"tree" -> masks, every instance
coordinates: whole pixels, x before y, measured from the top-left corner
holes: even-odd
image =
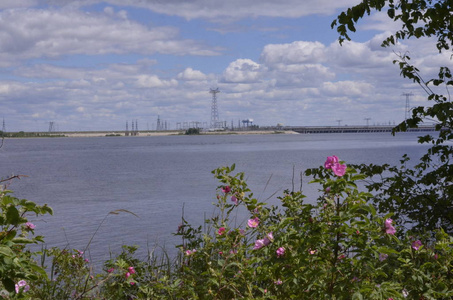
[[[399,66],[401,75],[419,85],[427,94],[427,99],[433,104],[426,106],[419,106],[413,109],[411,117],[397,125],[393,130],[393,134],[400,131],[405,131],[409,128],[415,128],[426,120],[435,121],[436,136],[428,135],[419,137],[419,143],[428,143],[432,146],[413,169],[406,168],[406,162],[411,158],[404,156],[399,167],[368,165],[355,166],[363,173],[368,174],[370,180],[367,185],[370,191],[376,191],[374,200],[381,212],[392,210],[399,221],[405,223],[414,229],[422,230],[426,229],[431,230],[437,227],[444,227],[448,233],[453,234],[453,148],[451,144],[453,137],[453,105],[448,88],[453,86],[452,72],[448,66],[439,66],[439,71],[437,77],[426,80],[422,78],[422,72],[415,66],[411,64],[408,53],[397,55],[393,63]],[[332,23],[332,27],[337,29],[340,45],[346,40],[351,40],[350,33],[356,31],[356,24],[362,19],[374,12],[386,10],[388,16],[391,20],[401,22],[401,29],[387,37],[382,43],[382,47],[388,47],[400,40],[430,38],[436,38],[436,47],[439,52],[451,51],[453,44],[453,1],[449,0],[365,0],[341,13]],[[433,91],[433,87],[445,87],[446,95],[439,94]]]

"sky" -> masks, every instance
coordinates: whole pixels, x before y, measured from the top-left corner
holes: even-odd
[[[337,32],[329,26],[340,12],[360,2],[356,0],[232,0],[226,1],[206,0],[0,0],[0,116],[4,121],[6,131],[48,131],[52,123],[52,130],[69,131],[123,130],[134,122],[140,130],[155,130],[158,117],[170,130],[195,122],[209,125],[211,120],[212,96],[210,89],[218,88],[217,101],[219,120],[236,127],[241,120],[250,119],[258,126],[330,126],[394,124],[403,121],[405,114],[406,93],[410,93],[410,107],[426,104],[426,95],[421,88],[400,76],[398,66],[392,63],[399,53],[409,53],[424,79],[435,75],[437,66],[452,64],[448,53],[438,54],[433,40],[405,40],[390,48],[381,48],[381,41],[401,26],[386,17],[386,12],[375,13],[359,22],[356,33],[351,35],[352,41],[339,45]]]

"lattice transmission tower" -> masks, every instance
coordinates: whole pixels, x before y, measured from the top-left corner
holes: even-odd
[[[217,102],[217,97],[216,95],[221,92],[220,91],[217,87],[216,89],[210,89],[210,93],[212,94],[211,116],[210,128],[217,128],[217,127],[219,123],[219,118]]]
[[[404,93],[401,95],[406,97],[405,108],[405,120],[407,120],[410,115],[410,96],[414,95],[411,93]]]

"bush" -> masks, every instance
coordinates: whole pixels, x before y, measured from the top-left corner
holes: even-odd
[[[1,283],[0,288],[3,295],[14,293],[22,294],[30,289],[30,282],[40,277],[46,277],[46,272],[36,262],[33,257],[33,253],[26,248],[27,244],[42,242],[43,236],[29,236],[34,234],[35,225],[27,220],[30,215],[38,216],[48,213],[52,214],[52,209],[46,205],[39,206],[32,202],[24,199],[19,199],[12,196],[10,191],[1,186],[0,187],[0,276]],[[4,182],[10,179],[0,181]]]
[[[185,133],[187,135],[196,135],[200,134],[200,128],[190,128],[186,130]]]
[[[35,299],[401,299],[450,299],[453,295],[453,283],[451,272],[453,257],[453,239],[441,229],[421,235],[416,235],[397,226],[391,218],[392,214],[378,215],[373,205],[368,202],[372,195],[358,190],[355,182],[366,177],[347,165],[335,156],[330,156],[323,167],[306,171],[315,178],[312,182],[320,185],[320,196],[314,204],[306,203],[302,192],[286,190],[280,198],[280,206],[268,206],[254,197],[244,178],[244,173],[234,173],[235,166],[220,168],[212,172],[220,182],[217,193],[216,216],[206,220],[206,226],[193,227],[184,220],[175,234],[182,238],[179,254],[174,260],[164,255],[159,258],[151,253],[145,261],[136,257],[134,246],[124,246],[122,253],[106,262],[102,272],[95,275],[81,252],[56,249],[46,250],[44,254],[51,257],[50,278],[30,270],[19,276],[25,267],[12,266],[11,283],[23,278],[27,279],[26,285],[18,286],[18,293],[9,293],[11,297],[29,297]],[[35,267],[29,254],[24,260]],[[241,214],[245,214],[243,223],[238,218]]]

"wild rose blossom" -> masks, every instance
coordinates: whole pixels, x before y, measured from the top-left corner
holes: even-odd
[[[329,156],[324,164],[325,168],[328,169],[332,169],[335,175],[340,177],[344,175],[346,172],[347,167],[346,164],[340,164],[337,156]]]
[[[267,239],[270,241],[268,242],[273,242],[274,240],[273,233],[271,232],[267,234]]]
[[[226,194],[230,192],[231,190],[230,186],[225,186],[222,188],[222,192]]]
[[[236,205],[238,205],[238,201],[237,197],[233,195],[232,197],[231,195],[231,201]]]
[[[327,159],[324,165],[326,169],[330,169],[334,166],[332,165],[339,163],[339,161],[338,157],[334,155],[335,156],[331,156],[327,157]]]
[[[186,256],[188,256],[193,255],[196,251],[196,249],[192,249],[194,250],[186,250],[185,252]]]
[[[285,248],[283,247],[281,247],[276,250],[277,256],[278,258],[283,256],[285,253]]]
[[[252,219],[249,219],[247,225],[248,223],[248,226],[252,228],[256,228],[259,224],[259,219],[260,218],[256,217]]]
[[[347,168],[346,164],[341,164],[337,163],[332,166],[332,169],[335,175],[340,177],[344,175],[346,172],[346,168]]]
[[[254,244],[253,250],[257,250],[260,249],[265,246],[269,245],[274,239],[272,232],[268,234],[267,235],[267,236],[262,239],[259,239],[255,241],[255,246]]]
[[[135,274],[136,272],[134,268],[135,267],[129,267],[128,270],[130,274]]]
[[[15,289],[16,293],[19,293],[21,288],[23,287],[23,292],[25,292],[29,291],[30,287],[25,280],[21,280],[16,284],[15,285]]]
[[[31,230],[35,229],[36,226],[32,223],[30,222],[28,222],[24,225],[26,225],[27,229]]]
[[[255,246],[254,244],[253,250],[257,250],[262,248],[262,247],[266,246],[264,240],[265,239],[259,239],[255,241]]]
[[[419,240],[415,240],[417,241],[412,242],[411,246],[414,250],[418,251],[422,245],[422,242]]]
[[[392,219],[386,219],[385,222],[385,231],[387,234],[394,235],[396,233],[396,229],[391,225],[393,221]]]
[[[224,234],[226,230],[225,227],[220,227],[218,230],[218,235],[220,235]]]

